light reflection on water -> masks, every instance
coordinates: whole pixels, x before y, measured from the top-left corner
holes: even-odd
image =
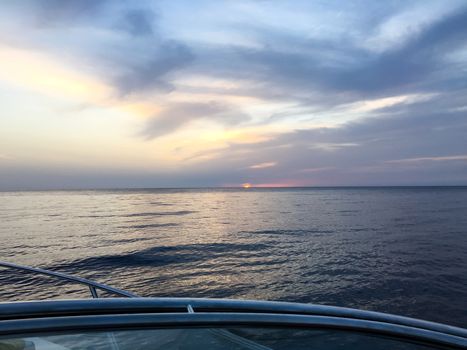
[[[463,326],[467,326],[467,188],[416,188],[396,189],[375,188],[371,189],[217,190],[91,191],[59,192],[20,192],[0,193],[0,258],[8,261],[53,269],[94,279],[146,296],[223,297],[311,302],[361,308],[413,316]],[[48,279],[34,279],[21,275],[21,279],[5,272],[0,272],[0,298],[4,300],[86,296],[86,290],[74,286],[42,288],[49,283]]]

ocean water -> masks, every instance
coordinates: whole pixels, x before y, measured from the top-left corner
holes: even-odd
[[[238,189],[88,191],[0,192],[0,260],[46,268],[89,278],[131,291],[142,296],[167,297],[181,296],[278,300],[335,305],[394,313],[467,327],[467,187],[447,188],[429,187],[423,188],[334,188],[312,189]],[[49,279],[0,269],[0,300],[20,300],[87,297],[89,291],[78,285],[54,283]]]

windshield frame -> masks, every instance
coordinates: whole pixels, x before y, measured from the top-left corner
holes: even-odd
[[[232,300],[177,298],[112,298],[104,299],[46,301],[0,303],[0,335],[29,334],[78,331],[105,331],[143,329],[197,327],[211,328],[240,327],[269,327],[318,329],[334,329],[383,335],[392,337],[397,340],[418,341],[429,345],[467,348],[467,330],[430,322],[381,313],[327,306],[291,303]]]

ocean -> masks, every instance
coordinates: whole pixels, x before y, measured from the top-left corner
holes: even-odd
[[[85,191],[0,192],[0,260],[50,269],[88,278],[136,293],[141,296],[164,297],[201,297],[279,300],[344,306],[392,313],[467,327],[467,187],[424,187],[374,188],[211,189],[169,189]],[[78,285],[52,283],[52,279],[0,269],[0,301],[54,298],[79,298],[88,296],[88,290]]]

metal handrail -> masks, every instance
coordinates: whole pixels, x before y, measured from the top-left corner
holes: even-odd
[[[61,280],[65,280],[67,281],[85,285],[88,287],[93,298],[99,298],[97,290],[102,290],[119,296],[124,297],[134,298],[139,296],[132,293],[122,290],[103,284],[92,281],[84,278],[72,276],[62,273],[39,268],[32,267],[20,265],[3,261],[0,261],[0,267],[8,268],[13,269],[31,272],[57,278]]]

